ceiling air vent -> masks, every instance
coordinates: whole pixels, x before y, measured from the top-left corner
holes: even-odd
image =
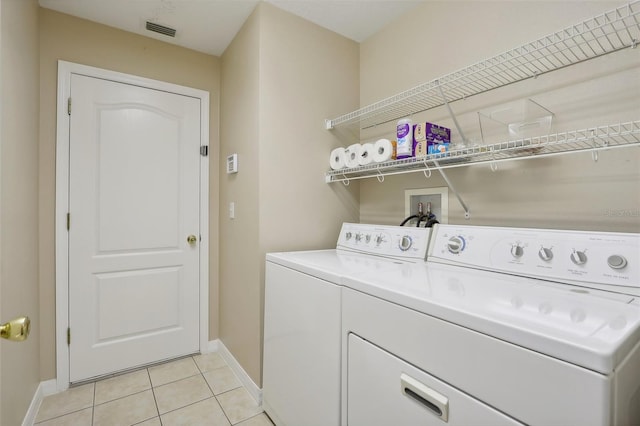
[[[146,29],[150,31],[151,31],[171,37],[175,37],[176,31],[175,29],[168,27],[155,23],[148,21],[146,21]]]

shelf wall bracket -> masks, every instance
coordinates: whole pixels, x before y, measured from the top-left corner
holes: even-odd
[[[470,220],[470,214],[469,210],[467,206],[453,186],[451,182],[446,175],[443,169],[442,169],[437,161],[433,161],[438,170],[441,175],[445,181],[449,189],[455,196],[465,212],[464,216],[466,220]]]
[[[332,130],[334,128],[332,120],[328,119],[325,119],[325,129],[328,130]]]
[[[463,143],[467,144],[467,140],[462,130],[460,125],[457,120],[456,116],[453,111],[445,95],[439,80],[437,82],[437,87],[440,95],[445,106],[446,106],[449,113],[459,134],[463,141]]]

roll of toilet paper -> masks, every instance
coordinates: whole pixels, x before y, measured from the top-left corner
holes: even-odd
[[[359,163],[358,163],[362,146],[359,144],[353,144],[346,148],[345,152],[346,156],[346,167],[350,168],[354,167],[358,167]]]
[[[330,155],[329,163],[332,170],[338,170],[344,168],[346,165],[346,157],[345,148],[340,147],[333,150]]]
[[[374,146],[372,143],[366,143],[364,144],[363,144],[360,151],[360,155],[358,158],[358,162],[360,166],[364,166],[369,164],[373,162],[373,158]]]
[[[373,155],[373,161],[378,162],[384,162],[393,159],[393,155],[394,153],[393,146],[390,140],[386,139],[380,139],[374,144]]]

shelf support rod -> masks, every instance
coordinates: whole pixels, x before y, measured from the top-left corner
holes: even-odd
[[[466,220],[470,220],[470,214],[469,210],[467,206],[453,186],[451,182],[446,175],[444,171],[440,166],[438,162],[434,160],[434,164],[435,164],[439,172],[445,181],[448,187],[452,192],[455,196],[462,207],[465,213],[464,215]]]
[[[456,116],[453,111],[443,91],[440,83],[438,79],[437,84],[437,86],[441,97],[444,103],[448,110],[449,114],[451,117],[457,130],[465,144],[467,143],[467,140],[457,120]]]
[[[437,84],[438,90],[443,101],[452,119],[457,130],[465,145],[467,144],[467,140],[457,119],[455,114],[452,109],[445,95],[439,80],[438,79]],[[453,186],[451,182],[448,178],[446,174],[439,165],[437,161],[433,161],[437,167],[439,172],[445,181],[449,188],[453,193],[462,207],[465,213],[465,219],[468,220],[470,219],[470,213],[468,208],[465,203],[460,196]]]

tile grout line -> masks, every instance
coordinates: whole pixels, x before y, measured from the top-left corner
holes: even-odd
[[[231,426],[235,426],[241,424],[239,423],[245,422],[249,420],[257,417],[261,415],[262,415],[266,416],[271,423],[272,424],[274,424],[270,417],[267,415],[265,411],[262,411],[262,412],[250,417],[239,422],[234,425]]]
[[[211,392],[215,401],[219,405],[220,409],[230,425],[234,425],[233,424],[227,414],[222,405],[218,399],[212,387],[209,383],[204,376],[204,372],[200,371],[203,379],[207,385]],[[200,369],[196,361],[196,366],[197,364],[199,371]],[[195,358],[194,361],[195,363]],[[226,361],[225,364],[226,366]]]
[[[34,423],[33,426],[37,426],[42,424],[43,423],[62,418],[63,417],[83,411],[90,408],[93,408],[93,406],[89,406],[87,407],[75,410],[65,413],[49,418],[43,420],[37,423]]]
[[[120,396],[116,398],[103,402],[99,404],[94,404],[93,407],[103,406],[104,405],[109,404],[113,402],[128,398],[132,396],[140,394],[148,391],[152,389],[153,388],[148,388],[150,389],[145,389],[125,395]],[[81,410],[77,410],[75,411],[79,411]]]
[[[149,376],[151,387],[159,387],[170,384],[175,383],[182,380],[196,376],[201,373],[198,365],[193,356],[184,357],[177,360],[168,361],[163,364],[154,365],[154,366],[147,368],[147,372]],[[154,386],[152,380],[150,376],[150,368],[158,367],[160,366],[169,364],[174,362],[183,360],[188,358],[191,358],[195,365],[198,372],[184,377]]]
[[[217,404],[219,405],[222,412],[225,417],[229,423],[229,425],[233,425],[233,424],[227,413],[215,394],[214,392],[214,398]]]
[[[95,401],[95,384],[94,389],[93,393],[94,393],[92,405],[77,409],[57,415],[53,416],[54,417],[44,419],[36,423],[34,421],[33,426],[41,425],[40,424],[54,420],[80,412],[90,408],[92,409],[92,425],[93,423],[93,412]],[[42,406],[42,403],[41,405],[36,413],[36,419]],[[84,385],[91,384],[88,383]]]
[[[147,373],[149,380],[150,385],[155,404],[158,417],[161,426],[162,426],[162,419],[160,415],[158,404],[154,389],[153,383],[150,374],[149,368],[147,368]]]
[[[179,411],[185,408],[190,407],[197,404],[201,403],[210,399],[215,399],[215,398],[214,394],[213,396],[206,398],[202,400],[192,402],[184,406],[173,409],[162,414],[164,415],[178,411]]]
[[[172,384],[176,383],[180,381],[198,376],[198,375],[202,373],[198,373],[187,376],[165,383],[155,386],[151,385],[151,389],[152,388],[156,387],[157,388]]]
[[[203,371],[203,370],[195,359],[194,355],[193,360],[194,362],[199,371],[202,378],[205,382],[210,391],[211,391],[212,397],[220,407],[221,410],[223,414],[228,421],[231,426],[231,422],[219,401],[218,400],[216,396],[215,392],[209,383],[206,379],[204,375],[205,371]]]
[[[153,387],[151,386],[147,389],[145,389],[125,395],[120,396],[116,398],[106,401],[102,402],[99,404],[95,404],[95,395],[97,391],[97,382],[94,383],[94,404],[92,408],[92,426],[95,422],[95,411],[96,407],[105,405],[137,395],[144,393],[151,390],[154,398],[154,402],[158,415],[148,419],[143,420],[134,424],[138,424],[152,419],[156,417],[160,418],[159,410],[157,404],[155,397],[155,393],[153,391]],[[147,370],[147,375],[149,378],[149,383],[151,384],[151,379]],[[161,425],[162,423],[160,419]]]
[[[245,419],[239,422],[235,423],[232,422],[219,399],[218,398],[219,395],[222,395],[237,389],[245,387],[241,383],[238,387],[231,389],[227,390],[216,395],[215,391],[212,388],[209,383],[204,376],[204,372],[202,372],[203,378],[212,392],[213,396],[220,407],[223,414],[228,421],[231,426],[237,425],[243,421],[249,420]],[[211,370],[208,370],[208,372],[224,368],[226,367],[229,368],[228,364],[223,358],[224,365],[220,367],[215,368]]]
[[[238,425],[254,417],[256,417],[264,413],[266,414],[264,410],[263,411],[262,406],[257,406],[262,410],[261,412],[247,418],[239,421],[235,423],[234,424],[228,416],[227,416],[223,406],[218,399],[218,396],[226,394],[235,391],[239,389],[243,389],[247,391],[245,387],[242,384],[236,388],[230,389],[217,395],[213,394],[216,399],[216,400],[222,409],[223,412],[229,421],[229,423],[233,426]],[[269,420],[271,421],[270,417]]]
[[[92,405],[91,410],[92,408],[91,419],[91,425],[93,426],[95,421],[95,414],[96,400],[96,396],[97,382],[94,382],[93,385],[93,398]]]

